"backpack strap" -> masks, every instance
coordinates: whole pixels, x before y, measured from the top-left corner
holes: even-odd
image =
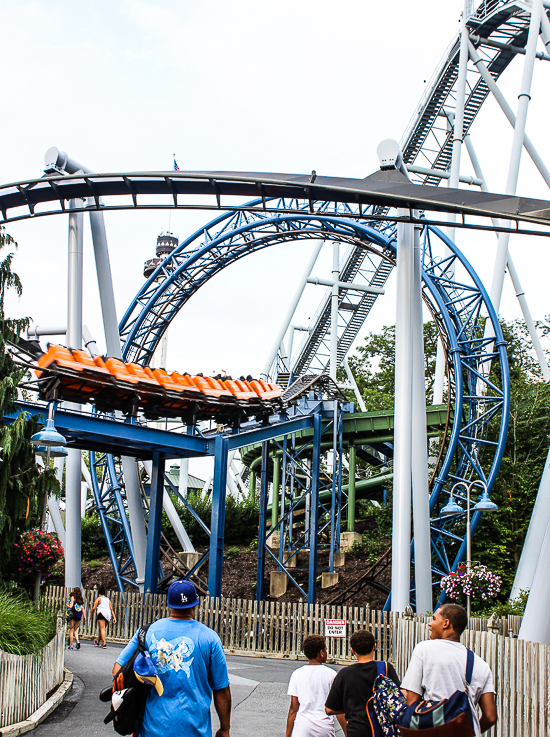
[[[377,670],[377,675],[382,675],[387,676],[387,663],[384,661],[374,661],[376,662]]]
[[[468,693],[473,673],[474,661],[474,652],[467,648],[467,659],[465,679],[466,681],[466,693]]]
[[[145,652],[147,649],[145,642],[145,637],[148,630],[152,623],[149,624],[141,626],[138,632],[138,652]]]

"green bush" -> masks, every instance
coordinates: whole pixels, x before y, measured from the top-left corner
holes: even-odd
[[[88,561],[92,561],[108,555],[108,551],[100,519],[97,512],[93,512],[92,514],[82,519],[82,559]]]
[[[56,629],[56,612],[45,610],[37,610],[28,599],[21,595],[13,595],[5,591],[0,593],[0,649],[6,652],[18,655],[26,655],[36,653],[46,646],[55,635]]]
[[[240,548],[236,547],[230,547],[224,554],[224,559],[228,559],[229,560],[234,558],[238,558],[241,554]]]

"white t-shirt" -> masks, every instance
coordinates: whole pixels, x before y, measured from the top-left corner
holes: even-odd
[[[110,600],[105,596],[99,596],[99,603],[97,609],[97,613],[103,615],[108,622],[110,622],[111,618]]]
[[[336,675],[335,671],[324,665],[304,665],[293,672],[290,679],[287,694],[291,696],[297,696],[299,703],[299,710],[296,716],[292,733],[292,737],[334,737],[334,721],[332,716],[328,716],[325,712],[325,703],[333,681]]]
[[[466,683],[465,678],[466,672],[467,650],[461,643],[442,639],[421,641],[414,649],[408,668],[401,684],[401,688],[421,694],[426,701],[440,701],[449,697],[458,690],[464,692]],[[481,735],[479,720],[476,707],[482,694],[495,691],[492,674],[486,662],[475,654],[471,684],[469,690],[469,696],[473,706],[475,732],[477,737]]]

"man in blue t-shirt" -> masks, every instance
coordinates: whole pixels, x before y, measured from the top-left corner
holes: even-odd
[[[195,587],[190,581],[177,581],[171,585],[168,591],[167,602],[170,609],[170,616],[159,620],[150,625],[146,634],[145,643],[163,686],[163,695],[159,696],[155,688],[151,688],[147,701],[142,724],[138,731],[139,737],[167,737],[182,733],[189,737],[211,737],[212,731],[210,708],[212,697],[220,722],[216,737],[229,737],[231,704],[231,695],[224,651],[219,636],[208,627],[194,620],[195,608],[199,602]],[[138,645],[137,631],[117,659],[113,668],[113,677],[130,660]]]

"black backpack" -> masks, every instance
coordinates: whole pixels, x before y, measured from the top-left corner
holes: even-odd
[[[112,686],[103,690],[99,697],[103,702],[111,701],[111,710],[104,720],[105,725],[112,721],[115,731],[121,735],[132,735],[139,727],[143,718],[146,701],[151,690],[150,686],[139,681],[134,672],[134,662],[138,654],[146,652],[145,635],[150,625],[141,626],[138,632],[138,647],[130,659],[120,670],[114,678]]]

